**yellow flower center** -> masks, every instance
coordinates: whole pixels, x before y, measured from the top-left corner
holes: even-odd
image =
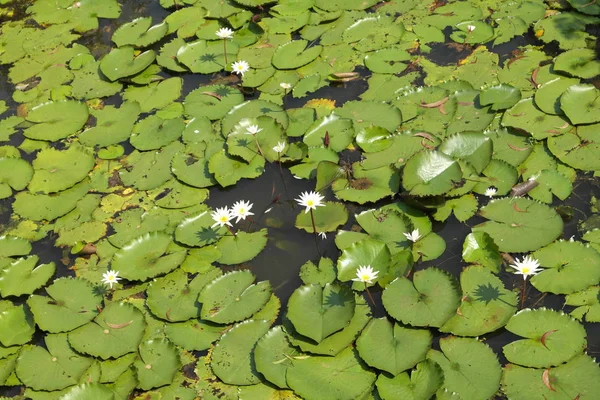
[[[220,221],[223,222],[227,222],[228,220],[226,216],[221,216]]]
[[[530,268],[526,267],[522,268],[522,273],[524,274],[528,274],[530,272]]]
[[[314,201],[312,200],[308,200],[307,202],[307,206],[312,206],[314,205]]]
[[[368,281],[370,278],[371,277],[367,274],[362,274],[360,278],[360,279],[364,281]]]

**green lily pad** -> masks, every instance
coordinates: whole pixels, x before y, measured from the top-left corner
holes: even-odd
[[[562,94],[572,85],[579,83],[578,79],[563,77],[565,76],[559,76],[541,85],[536,92],[534,98],[535,104],[539,109],[548,114],[564,114],[561,109],[560,100]]]
[[[287,129],[289,123],[289,119],[287,114],[281,106],[269,101],[263,100],[250,100],[232,108],[221,121],[222,132],[230,132],[243,118],[256,118],[261,115],[265,115],[273,118],[279,122],[284,129]]]
[[[499,85],[490,87],[483,90],[480,95],[480,101],[481,105],[490,105],[493,111],[508,109],[521,100],[521,93],[518,88],[505,84],[501,84]]]
[[[463,222],[474,216],[478,208],[478,202],[473,194],[468,194],[457,198],[444,201],[442,205],[436,208],[436,213],[432,216],[439,221],[444,221],[448,219],[453,212],[458,221]]]
[[[267,229],[264,228],[256,232],[249,233],[241,231],[238,231],[235,236],[224,236],[216,243],[216,247],[221,251],[221,256],[217,261],[222,264],[229,265],[239,264],[253,259],[264,249],[267,243]]]
[[[581,321],[585,318],[586,322],[600,322],[600,286],[591,286],[585,290],[567,295],[564,304],[577,307],[569,314],[573,317]]]
[[[573,293],[585,289],[590,286],[596,284],[600,281],[600,269],[596,266],[600,265],[600,254],[592,247],[584,245],[580,242],[562,241],[557,241],[533,253],[533,257],[537,259],[544,268],[540,273],[531,278],[531,283],[539,290],[543,292],[559,293],[564,294]]]
[[[165,333],[171,342],[189,351],[201,351],[209,349],[214,342],[218,340],[229,327],[225,327],[200,320],[192,319],[185,322],[175,323],[170,323],[165,326]]]
[[[584,125],[576,127],[576,131],[572,131],[564,135],[548,138],[548,148],[558,159],[571,167],[588,171],[600,169],[600,159],[596,157],[597,151],[600,151],[600,124],[593,124],[591,125]]]
[[[409,65],[403,62],[410,60],[410,54],[404,50],[392,47],[392,48],[383,49],[367,54],[364,59],[365,66],[374,73],[389,74],[398,74],[404,71]]]
[[[11,301],[0,300],[0,344],[6,347],[25,344],[30,341],[35,331],[35,324],[31,314],[27,308],[22,305],[14,305]]]
[[[274,53],[271,61],[274,67],[278,69],[294,69],[307,64],[318,57],[322,50],[322,45],[314,45],[307,49],[308,41],[304,40],[293,40],[278,47]]]
[[[92,359],[82,356],[71,349],[67,337],[67,333],[47,335],[44,339],[47,349],[39,346],[28,345],[24,346],[17,361],[16,369],[16,373],[19,379],[22,383],[35,390],[60,390],[77,383],[79,379],[94,361]]]
[[[82,144],[89,146],[107,146],[127,140],[141,111],[138,103],[134,102],[125,102],[118,109],[113,106],[107,106],[100,110],[91,110],[91,114],[96,118],[96,125],[83,131],[78,137]]]
[[[353,126],[352,120],[346,118],[342,118],[338,115],[333,113],[328,116],[323,117],[315,121],[308,129],[304,136],[303,140],[306,145],[311,147],[324,146],[325,136],[328,135],[329,141],[328,147],[337,152],[341,151],[347,147],[351,142],[355,132]]]
[[[148,85],[139,87],[132,86],[127,88],[122,95],[124,101],[131,102],[135,102],[139,103],[141,112],[147,113],[155,109],[160,109],[174,102],[180,97],[183,81],[181,78],[175,77],[152,83]]]
[[[244,96],[238,89],[223,85],[210,85],[203,86],[190,92],[185,98],[184,103],[186,115],[197,118],[207,117],[212,120],[223,118],[234,107],[244,102]]]
[[[398,321],[415,326],[427,326],[440,327],[454,315],[460,304],[460,294],[457,282],[444,271],[432,267],[415,272],[411,281],[401,276],[385,287],[382,297],[382,302],[388,314]],[[397,304],[403,304],[403,307],[398,307]]]
[[[169,245],[172,243],[172,236],[162,232],[152,232],[141,236],[133,240],[115,253],[112,262],[112,269],[120,272],[120,276],[126,279],[144,281],[148,279],[171,271],[180,265],[184,260],[186,253],[184,250],[169,254],[165,254]]]
[[[303,357],[295,347],[293,347],[290,343],[285,332],[281,326],[276,326],[270,330],[262,337],[258,341],[254,350],[254,358],[256,365],[256,369],[271,383],[281,388],[288,388],[286,377],[286,372],[291,366],[295,356]]]
[[[77,99],[87,100],[111,96],[118,93],[123,87],[121,83],[117,82],[109,82],[101,77],[99,66],[101,64],[90,54],[82,54],[80,53],[69,62],[69,66],[72,71],[73,79],[70,85],[70,95]]]
[[[550,243],[561,235],[563,228],[563,222],[559,215],[551,208],[547,206],[530,199],[518,198],[507,198],[490,201],[487,205],[481,208],[480,214],[490,220],[472,228],[473,232],[487,232],[502,252],[523,252],[532,251]]]
[[[30,181],[34,173],[32,166],[26,161],[20,158],[12,158],[0,157],[0,198],[9,198],[12,194],[12,190],[22,190],[26,188]]]
[[[219,41],[196,40],[196,41],[187,43],[179,48],[176,55],[178,61],[187,67],[191,72],[196,73],[208,74],[220,71],[229,66],[225,66],[225,59],[223,51],[223,44]],[[229,42],[227,48],[227,57],[230,62],[236,60],[236,55],[238,51],[238,46],[233,42]]]
[[[553,368],[541,369],[524,368],[517,365],[509,364],[505,366],[502,379],[502,389],[511,399],[522,400],[528,399],[545,400],[565,400],[569,399],[592,397],[599,389],[600,369],[594,359],[586,355],[578,355],[568,362]]]
[[[82,398],[93,400],[115,400],[115,393],[111,389],[104,385],[97,383],[85,383],[80,385],[75,386],[68,390],[65,394],[60,397],[60,400],[74,400]]]
[[[560,48],[566,50],[577,48],[586,48],[586,41],[592,38],[583,28],[586,24],[597,24],[600,19],[571,11],[572,12],[561,12],[549,16],[536,22],[533,29],[539,34],[535,35],[547,44],[555,40],[558,42]]]
[[[313,284],[300,287],[293,292],[288,302],[288,311],[287,316],[294,326],[297,332],[319,343],[328,336],[348,326],[354,313],[355,301],[352,292],[346,288],[333,284],[327,284],[323,287]]]
[[[314,356],[302,359],[294,359],[286,375],[287,383],[294,392],[306,400],[329,399],[350,400],[359,398],[371,392],[373,384],[376,378],[376,374],[368,370],[351,346],[346,348],[334,357]]]
[[[53,101],[41,104],[31,109],[25,118],[28,121],[35,124],[22,132],[27,138],[38,140],[55,141],[67,137],[74,134],[83,127],[88,118],[89,112],[86,104],[70,100],[65,100],[61,101]]]
[[[19,237],[3,235],[4,236],[0,236],[0,258],[18,256],[22,256],[26,255],[30,253],[32,248],[31,243],[27,240]]]
[[[31,294],[37,289],[43,286],[54,274],[56,270],[55,263],[53,262],[37,265],[39,260],[38,256],[34,255],[24,258],[20,258],[16,260],[3,263],[0,273],[0,293],[1,297],[18,296],[25,294]]]
[[[247,271],[234,271],[217,278],[205,286],[198,297],[198,301],[202,303],[201,316],[203,320],[209,321],[221,324],[226,324],[243,320],[250,317],[262,308],[267,302],[271,295],[271,287],[269,281],[263,281],[253,284],[255,277],[251,272]]]
[[[352,164],[351,172],[339,175],[339,178],[334,180],[331,187],[336,197],[342,200],[355,202],[361,204],[369,202],[374,202],[388,196],[392,196],[399,191],[400,180],[399,173],[393,168],[388,165],[382,167],[370,169],[358,162]]]
[[[582,354],[587,344],[585,329],[580,323],[565,314],[552,310],[541,308],[536,310],[526,309],[521,311],[510,320],[506,326],[507,330],[525,338],[509,343],[503,347],[503,352],[509,362],[529,367],[544,368],[555,366],[568,361],[577,355]]]
[[[175,240],[186,245],[196,247],[202,247],[217,241],[228,232],[226,228],[222,227],[212,227],[215,222],[207,210],[196,215],[194,215],[184,219],[177,227],[175,231]]]
[[[343,282],[349,281],[357,277],[356,270],[362,266],[370,266],[374,271],[378,273],[378,279],[383,278],[387,273],[390,263],[391,254],[387,245],[383,242],[370,237],[352,244],[348,247],[343,249],[342,253],[337,262],[338,279]]]
[[[161,148],[178,139],[185,128],[185,124],[182,118],[176,118],[165,120],[155,115],[152,115],[137,122],[133,129],[130,139],[130,143],[137,149],[141,151],[156,150]]]
[[[318,207],[313,212],[315,224],[317,232],[331,232],[336,231],[339,226],[346,224],[348,217],[348,211],[342,203],[329,202],[325,202],[323,207]],[[313,233],[313,228],[311,216],[309,213],[301,212],[297,216],[295,226],[300,229],[303,229],[309,233]]]
[[[69,333],[69,342],[75,351],[103,359],[116,358],[136,350],[142,338],[146,325],[143,314],[131,304],[112,302],[107,305],[93,321],[74,330]]]
[[[209,161],[208,166],[209,172],[212,173],[219,184],[224,187],[233,185],[243,178],[255,178],[261,175],[264,171],[265,158],[257,154],[249,163],[244,162],[243,160],[228,154],[223,150],[212,155]]]
[[[430,399],[443,384],[443,374],[441,369],[437,364],[430,360],[426,360],[419,363],[409,376],[407,371],[394,377],[389,377],[384,374],[379,374],[376,384],[378,393],[383,400],[405,399],[409,400]]]
[[[501,376],[501,368],[496,356],[492,350],[485,344],[475,339],[450,336],[440,339],[440,347],[442,351],[430,350],[427,357],[438,364],[442,368],[444,376],[443,388],[456,393],[463,399],[486,400],[492,397],[498,389]]]
[[[178,352],[175,346],[167,340],[150,340],[140,343],[138,350],[140,358],[135,360],[134,365],[137,371],[138,387],[144,390],[148,390],[157,387],[170,384],[181,365]]]
[[[569,87],[560,97],[560,104],[562,110],[573,124],[586,124],[600,122],[600,91],[594,85],[588,84],[580,84]]]
[[[344,107],[335,111],[339,116],[350,119],[354,121],[355,130],[357,130],[371,126],[380,126],[391,132],[395,132],[402,122],[402,116],[401,112],[396,106],[388,104],[385,102],[367,101],[363,100],[361,101],[349,101],[344,103]]]
[[[502,257],[497,246],[489,235],[485,232],[481,231],[482,232],[473,232],[467,235],[463,244],[462,256],[464,261],[471,263],[478,264],[490,269],[493,273],[499,273],[502,262]]]
[[[233,385],[252,385],[260,382],[261,378],[255,366],[254,359],[253,350],[257,342],[262,336],[266,334],[270,326],[270,322],[263,320],[249,320],[238,324],[222,336],[221,340],[216,345],[212,352],[211,368],[215,375],[225,383]]]
[[[114,33],[111,40],[119,47],[126,45],[133,45],[137,47],[145,47],[160,40],[167,32],[168,28],[169,28],[167,23],[162,23],[151,27],[152,21],[152,17],[141,17],[133,20],[120,26]]]
[[[98,310],[102,302],[102,297],[94,286],[86,280],[80,279],[61,278],[54,281],[51,285],[46,288],[49,297],[36,295],[30,296],[27,302],[35,318],[37,324],[42,330],[54,333],[70,331],[90,321],[98,315]]]
[[[103,58],[100,63],[100,69],[105,76],[111,81],[137,74],[145,69],[155,60],[156,56],[155,52],[152,50],[148,50],[138,55],[135,55],[135,49],[131,46],[125,46],[114,49]]]
[[[260,155],[270,162],[275,162],[279,160],[281,154],[272,149],[281,142],[287,142],[282,126],[274,119],[268,116],[261,116],[251,119],[242,119],[227,136],[227,145],[229,154],[243,158],[246,162],[250,162],[255,156]],[[258,126],[260,131],[253,135],[248,133],[248,128],[252,126]]]
[[[412,368],[419,362],[424,360],[431,346],[432,333],[428,330],[404,328],[396,323],[391,323],[385,318],[372,319],[362,332],[356,342],[356,349],[363,360],[372,367],[388,372],[394,376],[408,369]]]
[[[33,163],[34,173],[29,185],[29,190],[34,193],[54,193],[71,187],[81,181],[86,177],[93,167],[95,162],[93,155],[83,148],[76,146],[71,146],[69,149],[60,151],[51,148],[40,151]]]
[[[573,49],[558,55],[555,60],[554,69],[559,72],[564,72],[573,76],[585,79],[590,79],[600,74],[600,61],[597,60],[594,50],[590,49]]]
[[[140,190],[149,190],[157,188],[172,178],[170,165],[174,155],[182,151],[184,145],[177,141],[174,141],[169,144],[158,151],[143,152],[135,151],[129,155],[124,161],[127,168],[119,171],[120,177],[123,183],[128,186],[133,186]]]
[[[110,244],[119,248],[123,248],[133,240],[144,234],[165,229],[167,224],[166,216],[160,215],[151,215],[145,214],[145,210],[141,208],[131,208],[119,214],[117,219],[112,222],[111,227],[115,233],[108,237]]]
[[[444,141],[439,147],[439,151],[446,154],[455,159],[467,161],[470,165],[474,167],[477,173],[481,173],[489,163],[492,157],[492,141],[483,134],[474,132],[467,132],[463,133],[458,133],[448,137]]]
[[[504,113],[502,120],[502,125],[523,130],[531,134],[535,139],[540,140],[544,139],[550,136],[566,133],[570,128],[569,124],[563,117],[556,115],[549,115],[538,109],[533,102],[533,98],[527,98],[520,101]]]
[[[308,261],[300,267],[300,278],[305,285],[316,284],[323,286],[333,283],[336,277],[336,271],[332,260],[322,256],[316,266],[312,261]]]
[[[454,182],[459,182],[462,178],[462,172],[458,163],[447,155],[437,151],[423,151],[416,154],[408,160],[404,168],[402,182],[404,188],[414,195],[419,196],[439,195],[445,193],[452,189]]]
[[[517,303],[517,296],[513,291],[507,290],[501,280],[494,275],[489,269],[481,266],[471,266],[461,271],[460,280],[462,292],[461,303],[454,316],[447,321],[439,330],[462,336],[476,336],[495,331],[505,325],[516,311]]]
[[[35,221],[48,220],[52,220],[66,214],[75,208],[77,203],[90,189],[90,184],[88,180],[85,180],[68,189],[58,193],[49,195],[37,194],[33,194],[26,192],[17,193],[13,205],[14,212],[25,218]]]

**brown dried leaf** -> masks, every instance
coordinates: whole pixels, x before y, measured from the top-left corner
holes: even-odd
[[[556,391],[552,386],[550,382],[550,375],[549,377],[550,368],[546,368],[542,374],[542,380],[544,384],[548,389],[552,391]]]
[[[106,325],[110,327],[111,328],[116,329],[120,329],[125,327],[128,326],[133,323],[133,320],[131,320],[129,321],[124,323],[118,324],[112,324],[107,322]]]

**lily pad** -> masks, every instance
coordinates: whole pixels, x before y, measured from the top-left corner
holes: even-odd
[[[203,86],[190,92],[185,98],[184,103],[185,109],[185,113],[190,116],[197,118],[207,117],[212,120],[220,119],[226,115],[234,107],[244,102],[244,96],[238,89],[223,85],[209,85]]]
[[[252,385],[260,382],[261,378],[256,368],[253,360],[254,356],[252,351],[259,339],[266,334],[270,326],[270,322],[263,320],[249,320],[238,324],[222,336],[221,340],[216,345],[212,352],[211,368],[215,375],[225,383],[233,385]]]
[[[149,278],[172,271],[183,262],[186,252],[180,251],[169,254],[165,254],[168,247],[172,242],[171,236],[162,232],[153,232],[141,236],[133,240],[115,253],[112,263],[112,269],[119,271],[122,277],[131,280],[139,280],[143,281]]]
[[[267,243],[267,229],[264,228],[258,231],[250,233],[238,231],[235,236],[224,236],[217,242],[216,247],[221,251],[221,256],[217,261],[222,264],[228,265],[239,264],[254,259],[265,247]]]
[[[402,183],[405,189],[410,191],[411,195],[422,196],[439,195],[447,192],[453,188],[454,183],[462,180],[462,172],[458,163],[449,156],[443,153],[436,151],[423,151],[416,154],[408,160],[404,168],[403,173]]]
[[[314,356],[303,359],[295,359],[292,363],[292,367],[288,369],[286,376],[288,385],[299,395],[308,400],[316,400],[326,398],[330,399],[349,400],[357,399],[371,391],[376,375],[365,367],[352,347],[348,347],[334,357]]]
[[[272,58],[272,64],[278,69],[294,69],[307,64],[319,56],[322,50],[322,45],[314,45],[307,49],[308,41],[304,40],[294,40],[278,47]]]
[[[586,124],[600,122],[600,91],[594,85],[588,84],[581,84],[571,86],[564,92],[560,98],[561,109],[573,124]]]
[[[124,101],[131,102],[137,102],[140,106],[140,112],[147,113],[155,109],[160,109],[176,101],[180,96],[183,83],[182,79],[178,77],[174,77],[139,87],[132,86],[127,88],[122,95]]]
[[[412,281],[401,276],[385,287],[382,297],[382,302],[388,314],[398,321],[415,326],[427,326],[440,327],[454,315],[460,304],[460,295],[457,282],[444,271],[432,267],[415,272]],[[403,307],[398,307],[397,304],[403,304]]]
[[[86,280],[80,279],[61,278],[54,281],[46,290],[49,296],[31,295],[27,301],[35,318],[37,324],[42,330],[54,333],[70,331],[90,321],[98,315],[100,306],[102,302],[102,297],[94,286]]]
[[[213,227],[214,223],[211,213],[207,211],[204,211],[200,213],[186,218],[177,226],[175,233],[175,240],[186,245],[196,247],[202,247],[217,241],[228,232],[226,228],[222,227]]]
[[[24,130],[23,134],[28,138],[38,140],[55,141],[73,135],[83,127],[88,118],[89,112],[86,104],[71,100],[62,100],[43,103],[31,109],[26,117],[27,121],[34,123],[34,125]]]
[[[461,271],[460,280],[462,292],[461,303],[454,316],[447,321],[439,330],[462,336],[479,336],[485,333],[496,331],[506,324],[517,309],[517,297],[515,293],[505,288],[501,280],[494,275],[489,269],[481,266],[471,266]]]
[[[0,300],[0,345],[7,347],[25,344],[31,340],[35,330],[35,324],[31,314],[27,308],[22,305],[14,305],[11,301]]]
[[[529,367],[545,368],[563,363],[582,353],[586,346],[586,332],[582,325],[568,315],[552,310],[543,308],[535,310],[526,309],[515,315],[506,326],[507,330],[525,338],[504,345],[503,351],[509,362]]]
[[[257,371],[261,373],[271,383],[281,388],[288,388],[286,377],[286,373],[292,364],[291,362],[297,354],[301,358],[301,353],[294,347],[290,343],[285,332],[281,326],[276,326],[267,332],[264,336],[259,339],[254,350],[254,357]]]
[[[20,158],[6,157],[0,157],[0,198],[9,198],[12,194],[12,190],[17,190],[17,191],[25,189],[29,183],[34,173],[32,166],[26,161]]]
[[[485,232],[472,232],[466,236],[463,245],[462,256],[464,261],[481,265],[488,268],[495,273],[499,273],[502,262],[502,257],[497,246],[489,235]]]
[[[95,161],[93,155],[83,148],[73,145],[69,149],[60,151],[51,148],[40,151],[33,163],[34,173],[29,186],[29,190],[34,193],[43,193],[45,194],[58,192],[71,187],[84,179],[93,168]]]
[[[181,365],[177,349],[170,341],[164,340],[150,340],[140,343],[138,350],[139,354],[139,358],[133,363],[137,371],[138,387],[144,390],[147,390],[165,385],[170,384]]]
[[[201,316],[203,320],[209,321],[221,324],[226,324],[243,320],[251,316],[261,309],[267,302],[271,295],[271,287],[269,281],[263,281],[253,284],[255,277],[250,271],[234,271],[217,278],[205,286],[198,297],[198,301],[202,303]]]
[[[27,240],[19,237],[3,235],[4,236],[0,236],[0,258],[18,256],[22,256],[26,255],[30,253],[32,248],[31,243]]]
[[[124,46],[112,50],[100,61],[100,69],[105,76],[111,81],[137,74],[147,68],[155,60],[156,56],[155,52],[152,50],[148,50],[140,54],[136,55],[135,50],[132,46]]]
[[[325,202],[323,207],[318,207],[313,212],[316,230],[318,232],[331,232],[336,231],[339,226],[346,224],[348,217],[348,212],[345,206],[341,203],[329,202]],[[312,234],[313,228],[311,214],[303,212],[300,212],[297,216],[295,226]]]
[[[337,152],[341,151],[347,147],[351,142],[355,133],[353,126],[352,120],[346,118],[342,118],[338,115],[333,113],[315,121],[308,129],[304,136],[303,140],[306,145],[311,147],[324,146],[326,133],[329,138],[328,147]]]
[[[178,61],[187,67],[191,72],[196,73],[209,74],[223,70],[225,66],[225,58],[223,52],[223,44],[218,41],[197,40],[197,41],[187,43],[179,48],[176,55]],[[235,60],[238,47],[233,41],[227,47],[227,58],[230,60]]]
[[[43,286],[54,274],[56,270],[55,263],[53,262],[37,265],[39,260],[38,256],[34,255],[24,258],[20,258],[14,261],[10,260],[9,262],[3,263],[0,272],[0,295],[4,298],[10,296],[20,296],[24,294],[31,294],[37,289]]]
[[[443,376],[441,368],[431,360],[426,360],[416,365],[418,366],[413,370],[409,377],[407,372],[402,373],[394,377],[389,377],[383,374],[379,374],[376,384],[378,393],[383,400],[405,399],[410,400],[426,399],[431,398],[443,383]]]
[[[185,127],[185,124],[182,118],[176,118],[165,120],[155,115],[152,115],[140,121],[134,127],[130,139],[130,143],[137,149],[141,151],[156,150],[161,148],[178,139],[181,135]]]
[[[533,98],[527,98],[520,101],[504,113],[502,120],[502,125],[523,130],[531,134],[535,139],[539,140],[544,139],[550,136],[566,133],[570,127],[569,123],[563,117],[555,115],[549,115],[538,109],[533,102]]]
[[[585,318],[586,322],[600,322],[600,286],[591,286],[585,290],[567,295],[564,304],[577,307],[569,314],[573,317],[581,321]]]
[[[549,138],[547,142],[549,150],[561,161],[574,168],[585,170],[600,170],[600,159],[595,156],[600,149],[600,124],[593,124],[591,125],[584,125],[576,127],[576,131],[572,131],[563,135]]]
[[[111,40],[119,47],[126,45],[133,45],[137,47],[145,47],[160,40],[167,32],[168,28],[168,24],[164,22],[155,26],[151,26],[152,22],[152,17],[141,17],[133,20],[120,26],[114,33]]]
[[[388,246],[383,242],[370,237],[352,244],[348,247],[343,249],[342,253],[337,262],[338,279],[343,282],[349,281],[357,277],[356,272],[360,266],[370,266],[374,271],[378,273],[378,278],[384,277],[387,273],[390,264],[391,256]]]
[[[490,87],[483,90],[480,95],[480,99],[481,105],[490,105],[493,111],[508,109],[521,100],[521,94],[518,88],[505,84],[501,84],[499,85]]]
[[[456,392],[462,399],[485,400],[491,398],[498,389],[501,375],[501,368],[496,356],[491,348],[475,339],[463,338],[450,336],[440,339],[440,347],[442,351],[432,350],[428,353],[428,359],[434,361],[442,368],[444,376],[443,388],[451,392]]]
[[[555,60],[554,69],[560,72],[564,72],[573,76],[585,79],[590,79],[600,74],[600,61],[597,60],[594,50],[590,49],[573,49],[558,55]]]
[[[356,349],[363,360],[372,367],[388,372],[394,376],[405,370],[412,368],[418,363],[425,359],[427,353],[431,346],[432,333],[427,330],[406,328],[395,323],[391,323],[385,318],[372,319],[362,332],[356,342]]]
[[[481,209],[480,214],[490,220],[472,228],[473,232],[484,232],[488,233],[501,251],[508,252],[525,252],[535,250],[550,243],[561,235],[563,227],[563,222],[559,215],[550,207],[526,198],[506,198],[491,201]]]
[[[288,311],[287,316],[299,333],[319,343],[328,336],[348,326],[354,313],[355,301],[352,292],[346,288],[333,284],[327,284],[323,287],[313,284],[302,286],[295,290],[290,297],[288,304]]]
[[[100,110],[91,110],[91,114],[96,118],[96,125],[83,131],[78,137],[82,144],[89,146],[107,146],[122,142],[128,139],[135,123],[141,111],[138,103],[134,102],[125,102],[118,109],[113,106],[107,106]]]
[[[93,321],[74,330],[69,333],[69,343],[77,352],[91,355],[105,360],[109,358],[116,358],[136,350],[142,338],[146,325],[143,314],[131,304],[110,302]]]
[[[13,211],[23,217],[35,221],[48,220],[52,220],[66,214],[75,208],[77,203],[90,189],[90,184],[88,180],[85,180],[68,189],[58,193],[49,195],[37,194],[33,194],[26,192],[21,192],[15,195],[15,201],[13,204]]]

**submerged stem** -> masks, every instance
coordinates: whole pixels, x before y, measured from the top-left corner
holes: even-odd
[[[317,250],[320,254],[320,250],[318,240],[318,236],[317,232],[316,227],[313,210],[311,207],[310,212],[313,229],[313,232],[317,249]]]
[[[227,55],[227,50],[226,45],[227,39],[225,38],[223,38],[224,48],[224,54],[225,66],[226,68],[228,64]]]
[[[365,289],[371,302],[375,308],[375,304],[374,299],[373,299],[367,286],[367,284],[365,281]]]
[[[526,279],[524,279],[523,282],[523,286],[521,292],[521,307],[519,308],[523,309],[525,301],[526,291]]]

